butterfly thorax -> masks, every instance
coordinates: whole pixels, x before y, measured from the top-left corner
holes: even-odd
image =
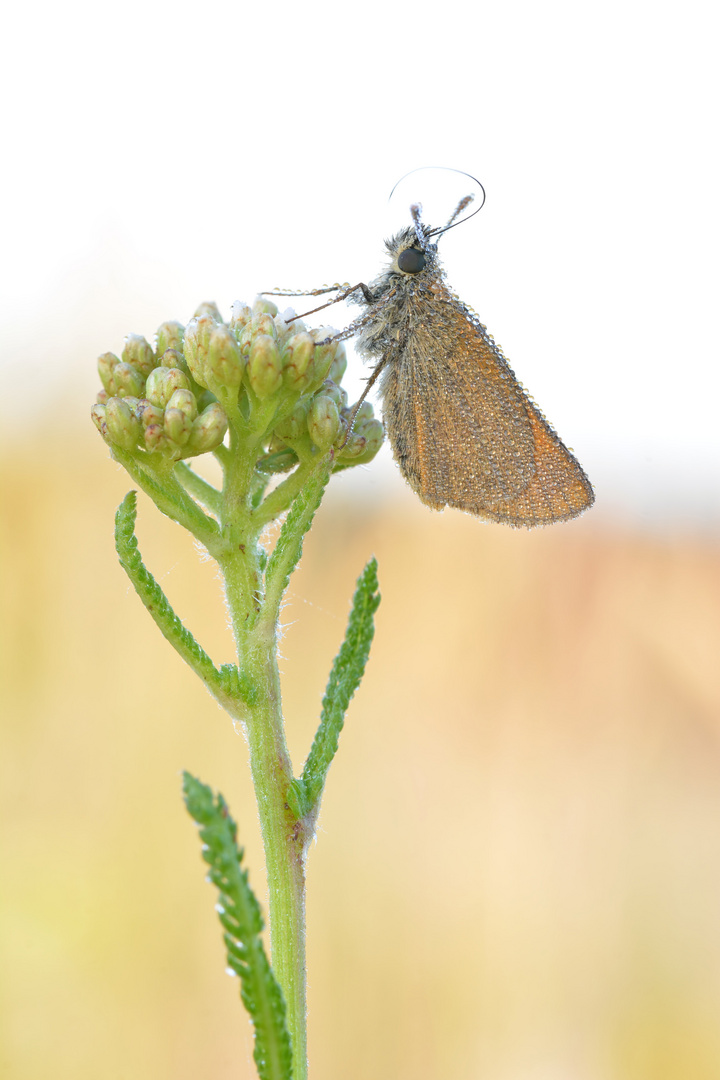
[[[361,293],[355,294],[354,301],[365,308],[364,324],[356,340],[357,349],[367,357],[373,359],[384,357],[388,363],[404,352],[410,338],[423,337],[430,332],[429,323],[443,324],[454,315],[457,319],[458,301],[446,285],[444,269],[438,257],[436,245],[426,243],[421,246],[413,229],[407,228],[385,242],[391,260],[386,268],[369,286],[370,299]],[[419,272],[412,273],[404,272],[398,265],[398,258],[408,250],[420,252],[425,264]]]

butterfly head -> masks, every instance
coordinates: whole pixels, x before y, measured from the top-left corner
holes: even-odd
[[[438,237],[450,228],[459,223],[458,219],[460,215],[473,200],[473,194],[463,198],[447,223],[443,227],[427,228],[423,223],[421,217],[421,205],[413,204],[410,209],[414,227],[404,229],[385,243],[393,260],[390,272],[406,278],[416,277],[426,271],[433,272],[437,265],[437,244],[432,242],[431,237]]]
[[[407,228],[398,233],[385,243],[392,259],[391,273],[404,277],[416,277],[426,272],[433,272],[437,263],[437,246],[429,241],[421,228]]]

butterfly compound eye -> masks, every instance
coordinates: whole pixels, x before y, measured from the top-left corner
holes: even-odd
[[[397,261],[398,268],[402,271],[409,274],[415,274],[421,271],[426,265],[426,260],[422,251],[416,248],[410,247],[401,252]]]

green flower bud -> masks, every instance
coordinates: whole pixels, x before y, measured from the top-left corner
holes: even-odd
[[[362,434],[366,442],[365,452],[363,456],[365,461],[368,461],[377,454],[383,442],[384,436],[384,431],[382,423],[376,417],[363,426]]]
[[[150,345],[142,335],[131,334],[126,337],[122,356],[122,360],[133,367],[146,378],[156,365],[155,355]]]
[[[177,368],[186,371],[186,362],[182,351],[175,348],[167,348],[159,358],[158,366],[169,368]]]
[[[345,389],[328,379],[323,384],[321,390],[323,395],[328,397],[335,402],[339,410],[345,409],[347,405],[347,394]]]
[[[210,337],[206,367],[206,372],[211,372],[214,377],[221,385],[234,388],[240,386],[244,369],[244,361],[237,341],[231,330],[224,326],[215,327]]]
[[[191,384],[193,391],[199,390],[205,388],[200,388],[191,375],[188,365],[183,352],[175,348],[169,348],[160,356],[159,365],[168,368],[175,368],[181,370],[187,377]]]
[[[162,430],[164,415],[164,408],[152,404],[146,399],[142,399],[138,404],[135,410],[137,416],[144,430],[154,425],[158,426]]]
[[[113,395],[109,395],[107,391],[103,389],[98,394],[96,400],[97,404],[106,404],[108,398]]]
[[[280,312],[274,316],[274,323],[277,329],[278,341],[281,342],[283,347],[287,339],[297,333],[306,332],[307,328],[303,321],[297,318],[295,311],[291,308],[287,308],[282,312]]]
[[[166,407],[164,414],[163,429],[168,440],[178,447],[182,447],[189,441],[192,429],[193,422],[184,411],[178,408]]]
[[[277,333],[277,340],[283,343],[288,336],[294,331],[294,323],[288,323],[286,319],[295,314],[291,309],[287,309],[283,312],[278,312],[273,318]]]
[[[359,429],[366,421],[374,419],[374,411],[371,402],[365,400],[360,406],[355,414],[354,425],[354,429]]]
[[[312,401],[308,415],[308,430],[313,443],[322,450],[327,450],[334,443],[340,428],[340,414],[337,404],[328,396],[324,394],[319,394]]]
[[[167,447],[167,441],[162,424],[151,424],[145,428],[144,435],[144,440],[147,450],[151,452],[159,452],[163,450]]]
[[[192,453],[199,454],[213,450],[221,444],[224,438],[228,425],[227,417],[219,403],[215,402],[207,407],[193,423],[190,438],[187,449]]]
[[[113,368],[112,379],[115,395],[119,397],[139,397],[143,394],[145,387],[145,379],[136,368],[125,362],[118,361]]]
[[[174,392],[178,389],[190,389],[189,378],[179,369],[175,368],[157,367],[151,373],[147,380],[145,388],[145,397],[154,405],[164,409]]]
[[[106,411],[106,407],[104,403],[98,403],[91,406],[91,419],[104,439],[108,438],[107,426],[105,417]]]
[[[355,428],[348,441],[348,445],[342,448],[339,455],[345,458],[345,451],[350,447],[350,457],[362,457],[363,462],[371,461],[382,445],[384,434],[381,422],[374,417],[370,420],[365,420],[360,424],[355,423]]]
[[[179,409],[192,421],[197,417],[198,413],[197,401],[191,390],[180,388],[173,392],[167,404],[166,409]]]
[[[327,378],[340,385],[347,368],[347,353],[345,347],[344,342],[336,342],[337,349],[335,355],[328,372]]]
[[[248,305],[241,301],[237,301],[232,304],[230,327],[238,336],[246,325],[251,322],[252,316],[252,310]]]
[[[237,339],[239,348],[242,356],[247,362],[254,337],[250,322],[242,328]]]
[[[256,314],[266,313],[274,317],[278,312],[277,306],[271,301],[259,295],[255,300],[252,306],[253,313]]]
[[[141,433],[141,425],[135,414],[126,401],[119,397],[110,397],[105,408],[105,421],[109,440],[127,450],[132,450],[137,446]]]
[[[281,361],[283,372],[283,380],[288,387],[297,391],[304,389],[311,382],[315,349],[315,344],[310,334],[306,332],[298,332],[287,339],[282,352]]]
[[[176,321],[168,321],[161,324],[156,333],[156,349],[155,353],[159,363],[163,363],[166,366],[177,366],[167,363],[164,359],[164,354],[170,348],[182,353],[184,333],[184,326],[180,323]]]
[[[349,437],[346,444],[339,449],[339,457],[343,459],[352,459],[357,462],[367,463],[376,455],[382,444],[384,436],[384,431],[381,423],[374,415],[371,404],[366,401],[360,407],[355,417],[353,431]],[[346,424],[352,414],[352,409],[345,409],[344,418]]]
[[[273,318],[267,313],[254,314],[250,321],[245,325],[240,334],[238,341],[241,352],[244,357],[248,359],[252,345],[256,337],[260,334],[271,337],[274,341],[277,336],[277,330]]]
[[[183,344],[183,353],[191,375],[200,386],[207,388],[206,373],[205,368],[211,335],[218,324],[210,316],[194,317],[186,327]]]
[[[285,443],[291,444],[306,435],[308,430],[308,412],[310,405],[309,399],[305,398],[298,401],[292,413],[274,427],[274,435]]]
[[[365,453],[367,443],[365,437],[353,431],[341,447],[339,447],[338,456],[344,460],[357,458]],[[344,438],[338,441],[343,442]]]
[[[261,333],[255,336],[250,349],[247,371],[249,384],[257,396],[262,400],[277,392],[282,384],[282,371],[280,354],[274,339],[269,335]]]
[[[98,372],[103,386],[109,395],[113,395],[115,391],[115,387],[113,375],[115,367],[120,361],[118,357],[111,352],[107,352],[99,357],[97,363]]]
[[[194,314],[195,318],[209,317],[219,324],[223,324],[223,320],[220,312],[215,302],[204,302],[199,305]]]
[[[338,456],[344,460],[350,459],[363,463],[367,463],[375,456],[383,442],[384,432],[381,422],[375,418],[371,402],[366,401],[361,404],[354,417],[353,424],[353,429],[343,446],[342,439],[338,443]],[[345,432],[353,412],[353,408],[343,408],[342,413],[342,425]]]
[[[327,378],[338,348],[338,342],[329,339],[335,332],[332,328],[325,327],[311,330],[310,335],[315,343],[327,341],[327,344],[316,344],[313,361],[313,382],[322,382]]]
[[[271,336],[275,341],[277,338],[277,330],[274,319],[271,313],[267,312],[254,312],[251,322],[252,331],[255,335],[260,334]]]

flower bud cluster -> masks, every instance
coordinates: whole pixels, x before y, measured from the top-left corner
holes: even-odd
[[[214,449],[222,443],[228,426],[226,414],[217,401],[211,398],[192,380],[182,351],[184,328],[178,323],[165,323],[158,329],[156,350],[140,335],[128,335],[121,359],[109,352],[98,358],[98,368],[103,388],[91,411],[92,419],[107,442],[129,451],[139,448],[160,452],[174,460],[198,455]]]
[[[176,322],[166,322],[158,329],[155,349],[141,336],[129,335],[120,358],[109,352],[99,358],[98,368],[103,387],[92,410],[92,418],[106,441],[129,451],[143,449],[177,460],[214,450],[223,442],[229,423],[257,436],[261,471],[284,471],[311,455],[334,447],[338,466],[370,461],[380,447],[384,432],[367,401],[353,418],[341,383],[347,364],[345,349],[328,327],[309,331],[289,310],[280,314],[274,304],[259,298],[252,307],[237,301],[227,324],[214,304],[202,304],[186,327]]]

